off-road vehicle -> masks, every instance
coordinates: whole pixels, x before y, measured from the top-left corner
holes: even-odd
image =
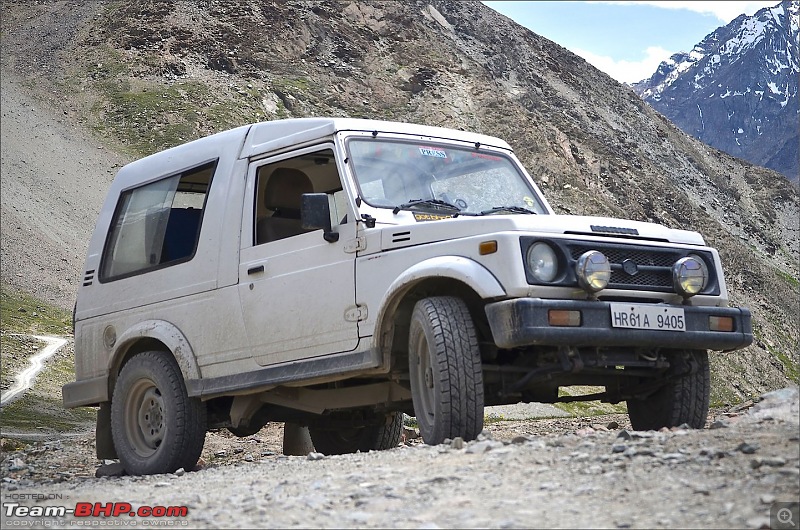
[[[317,451],[330,454],[397,446],[404,412],[416,417],[424,442],[435,445],[448,438],[474,439],[483,429],[484,406],[522,402],[560,402],[559,387],[585,384],[605,389],[584,398],[626,403],[635,430],[684,424],[703,427],[709,404],[709,350],[734,350],[752,343],[750,311],[729,306],[720,257],[696,232],[623,219],[556,215],[506,142],[494,137],[441,128],[368,120],[311,118],[256,123],[187,143],[125,165],[112,183],[89,246],[74,317],[76,381],[62,388],[65,407],[98,406],[97,449],[99,458],[119,458],[129,474],[160,473],[195,465],[208,429],[226,428],[243,437],[274,421],[307,426]]]

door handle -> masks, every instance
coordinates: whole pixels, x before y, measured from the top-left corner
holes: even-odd
[[[265,268],[263,264],[254,267],[248,268],[247,273],[249,275],[260,273],[265,271]]]

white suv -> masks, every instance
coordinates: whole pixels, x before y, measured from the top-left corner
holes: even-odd
[[[255,433],[269,420],[307,426],[317,451],[333,454],[395,447],[400,436],[403,412],[416,416],[424,441],[433,445],[455,436],[473,440],[483,428],[484,406],[525,401],[558,402],[560,385],[592,385],[606,388],[589,398],[626,403],[635,430],[678,425],[704,426],[709,402],[709,365],[706,350],[734,350],[752,343],[750,311],[729,306],[719,255],[697,233],[629,220],[556,215],[504,140],[448,129],[379,121],[313,118],[257,123],[204,138],[150,156],[123,167],[114,180],[91,240],[75,311],[76,381],[62,388],[65,407],[98,406],[97,457],[119,459],[130,474],[161,473],[195,465],[208,429],[227,428],[239,436]]]

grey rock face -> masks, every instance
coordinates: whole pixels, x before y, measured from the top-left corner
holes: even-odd
[[[798,58],[798,3],[786,0],[771,8],[761,10],[751,17],[743,15],[710,34],[688,53],[680,52],[663,62],[651,77],[633,85],[634,90],[649,104],[679,126],[683,131],[716,148],[759,165],[778,171],[797,184],[800,171],[798,153],[800,142],[800,104],[798,98],[798,75],[800,68]]]

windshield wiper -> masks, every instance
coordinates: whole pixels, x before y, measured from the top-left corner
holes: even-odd
[[[494,213],[503,212],[515,213],[526,214],[537,214],[536,212],[523,207],[515,206],[500,206],[481,211],[479,215],[489,215]]]
[[[393,213],[396,214],[403,209],[410,209],[418,207],[427,207],[436,210],[441,210],[455,212],[460,212],[461,210],[459,207],[448,202],[436,199],[414,199],[397,206],[393,209]]]

